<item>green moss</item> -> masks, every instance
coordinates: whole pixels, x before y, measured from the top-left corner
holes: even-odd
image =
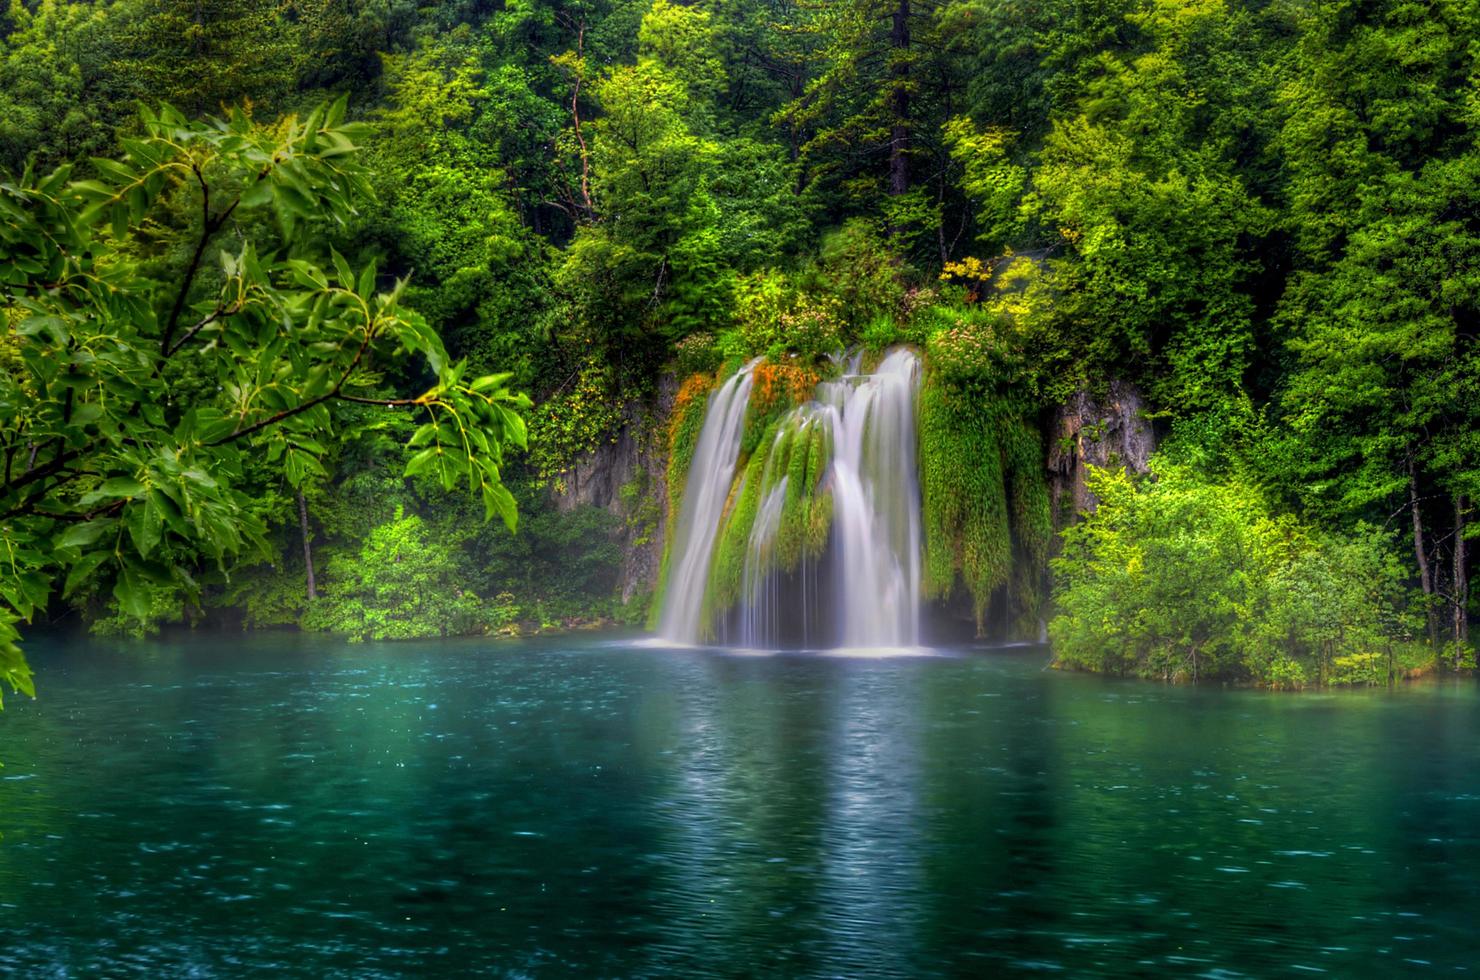
[[[655,631],[659,625],[664,596],[669,575],[670,563],[670,548],[666,540],[661,555],[657,583],[652,593],[645,620],[645,628],[650,631]],[[671,534],[664,536],[671,538]]]
[[[761,500],[770,488],[767,484],[767,464],[772,454],[758,453],[751,456],[732,492],[733,501],[727,512],[717,538],[703,608],[703,619],[707,633],[718,615],[739,600],[743,586],[744,566],[750,535]],[[773,423],[764,439],[768,445],[775,438],[777,426]]]
[[[769,424],[736,487],[734,504],[728,512],[718,538],[705,601],[705,619],[711,623],[743,598],[751,538],[762,503],[785,478],[786,491],[773,544],[761,557],[764,572],[794,571],[804,558],[818,557],[826,547],[832,516],[831,493],[819,492],[831,457],[829,429],[813,416],[792,412]]]
[[[788,484],[778,527],[776,545],[771,560],[772,570],[794,571],[803,558],[819,556],[826,547],[832,516],[832,499],[830,493],[818,491],[832,455],[830,429],[816,418],[799,421],[785,461]]]
[[[820,372],[812,367],[791,363],[777,363],[762,361],[753,368],[751,392],[742,431],[740,451],[743,457],[751,456],[764,443],[762,438],[772,425],[779,422],[794,409],[811,399],[821,378]]]
[[[926,540],[922,583],[927,598],[946,599],[955,591],[958,581],[969,591],[979,632],[984,629],[987,611],[998,588],[1007,587],[1009,612],[1018,631],[1030,629],[1040,613],[1048,546],[1052,531],[1040,436],[1021,408],[1001,396],[948,384],[934,371],[928,371],[922,388],[919,420],[923,519]]]
[[[1044,464],[1045,451],[1039,430],[1024,418],[1006,428],[1004,445],[1008,476],[1015,558],[1009,597],[1009,611],[1016,630],[1021,634],[1035,632],[1044,607],[1047,562],[1053,533],[1051,501]]]
[[[685,380],[676,397],[669,423],[668,458],[666,473],[668,488],[670,522],[676,517],[690,466],[699,441],[706,415],[709,395],[716,383],[715,375],[695,374]]]

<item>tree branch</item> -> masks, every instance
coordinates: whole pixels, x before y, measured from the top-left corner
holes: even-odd
[[[241,303],[232,306],[224,307],[218,306],[216,310],[200,320],[187,330],[174,345],[163,353],[166,358],[171,357],[181,349],[206,326],[224,317],[232,316],[241,311]]]
[[[351,363],[331,389],[322,395],[310,399],[292,408],[284,410],[209,444],[213,447],[227,444],[246,437],[301,413],[328,400],[340,397],[340,390],[357,369],[372,341],[374,331],[373,324],[367,326],[365,336]]]
[[[210,241],[240,203],[240,195],[218,215],[213,218],[210,213],[210,194],[208,186],[198,164],[192,164],[191,168],[201,189],[202,197],[202,231],[187,267],[163,331],[160,348],[161,356],[167,358],[180,348],[172,344],[174,335],[206,249]],[[267,171],[263,170],[257,179],[262,180]]]
[[[420,398],[382,399],[369,398],[337,393],[333,396],[339,400],[355,403],[385,407],[397,407],[421,405],[424,401]]]

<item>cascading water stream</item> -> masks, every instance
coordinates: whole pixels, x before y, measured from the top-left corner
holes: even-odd
[[[671,544],[668,583],[658,635],[667,641],[686,644],[701,642],[704,593],[715,542],[734,476],[756,361],[752,361],[729,379],[711,396],[691,465]]]
[[[844,647],[911,647],[919,645],[922,540],[916,426],[919,377],[919,358],[909,350],[896,350],[887,355],[871,375],[848,375],[820,386],[820,397],[838,407],[832,411],[835,449],[830,474],[834,509],[833,528],[834,586],[837,591],[837,634]]]
[[[774,576],[769,574],[770,552],[774,549],[787,493],[788,477],[782,477],[765,498],[758,511],[748,544],[743,583],[743,607],[741,611],[741,645],[748,647],[764,646],[768,638],[775,635],[779,627],[776,617],[776,595],[766,595],[764,590],[776,587]]]
[[[713,635],[737,635],[742,646],[758,648],[801,642],[820,632],[829,644],[851,648],[905,648],[919,645],[922,540],[916,426],[920,371],[918,355],[903,349],[890,352],[872,373],[860,373],[858,357],[837,360],[842,376],[818,384],[815,399],[793,409],[777,423],[775,438],[755,451],[762,455],[735,487],[753,363],[721,387],[709,403],[672,544],[667,592],[659,635],[670,642],[699,643]],[[743,567],[734,592],[719,591],[734,610],[706,608],[718,536],[736,520],[743,520]],[[827,514],[811,544],[799,544],[810,514]],[[825,470],[803,462],[811,444],[825,462]],[[754,482],[747,511],[746,481]],[[815,472],[800,484],[796,473]],[[812,580],[820,574],[827,580],[820,586]]]

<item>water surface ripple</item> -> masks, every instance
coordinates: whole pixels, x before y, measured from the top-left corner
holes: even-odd
[[[1389,976],[1469,973],[1480,961],[1480,697],[1470,682],[1384,692],[1297,696],[1147,685],[1046,672],[1043,650],[961,651],[942,657],[746,657],[582,639],[353,646],[287,635],[122,644],[33,644],[44,700],[9,699],[0,723],[0,975],[31,976],[697,976],[956,976],[1054,972],[1077,976]]]

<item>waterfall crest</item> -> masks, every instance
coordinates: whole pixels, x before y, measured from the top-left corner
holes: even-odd
[[[920,376],[919,357],[911,350],[895,349],[871,372],[861,372],[859,356],[839,360],[840,376],[817,384],[813,398],[768,423],[762,438],[744,437],[745,426],[762,424],[746,415],[753,362],[724,384],[710,400],[673,537],[659,635],[670,642],[695,643],[736,638],[742,646],[761,648],[820,645],[865,648],[918,646],[920,635],[922,538],[916,423]],[[757,446],[749,460],[740,459],[741,444]]]

